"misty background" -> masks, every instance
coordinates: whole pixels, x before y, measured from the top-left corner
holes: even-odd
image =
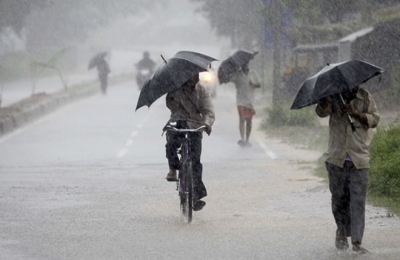
[[[88,60],[99,51],[109,51],[108,57],[113,75],[120,73],[135,73],[134,63],[140,59],[143,52],[148,50],[157,63],[161,63],[160,54],[167,58],[181,50],[189,50],[201,52],[221,60],[225,59],[237,49],[256,51],[260,53],[251,64],[260,74],[263,82],[263,95],[271,93],[274,107],[279,99],[293,100],[294,94],[304,78],[315,74],[324,64],[351,59],[366,60],[384,68],[386,72],[381,82],[391,90],[381,99],[390,98],[390,106],[395,104],[400,95],[399,77],[400,57],[398,48],[400,11],[399,0],[347,0],[333,1],[323,0],[279,1],[263,0],[235,1],[223,0],[119,0],[110,2],[105,0],[77,0],[65,1],[43,0],[6,0],[0,2],[0,84],[16,79],[37,77],[53,73],[55,68],[66,75],[70,73],[96,73],[93,71],[85,72]],[[293,83],[287,83],[284,79],[295,75],[286,75],[287,71],[294,71],[294,48],[305,45],[313,53],[308,54],[305,74]],[[320,44],[341,45],[339,52],[324,56],[325,51],[315,52],[316,46]],[[37,71],[39,66],[51,69]]]
[[[12,74],[21,74],[16,76],[26,76],[28,67],[22,65],[22,60],[28,65],[31,60],[45,61],[49,59],[61,50],[66,50],[58,62],[63,68],[71,70],[85,70],[89,59],[97,53],[106,50],[111,54],[107,57],[113,74],[134,72],[134,63],[140,60],[144,51],[149,51],[152,57],[157,63],[161,62],[160,54],[167,58],[181,50],[191,50],[205,53],[218,58],[222,47],[229,48],[229,41],[217,36],[203,15],[197,11],[200,5],[185,0],[169,1],[115,1],[111,4],[106,1],[37,1],[2,1],[1,5],[6,6],[20,12],[22,8],[30,9],[14,22],[10,21],[9,27],[3,19],[0,51],[0,55],[9,57],[14,54],[14,63],[18,66],[22,66],[19,73],[4,68],[1,75],[4,80],[14,78]],[[1,8],[5,13],[6,9]]]
[[[384,0],[380,1],[364,0],[335,1],[321,0],[286,0],[279,2],[268,0],[230,1],[226,0],[135,0],[99,1],[87,0],[56,1],[50,0],[5,0],[0,3],[0,81],[4,82],[19,78],[32,76],[32,64],[50,62],[66,71],[83,71],[88,60],[96,53],[106,50],[110,52],[109,58],[113,73],[133,71],[133,63],[139,59],[143,51],[149,51],[153,59],[160,63],[160,54],[167,58],[180,50],[191,50],[205,53],[218,59],[223,60],[238,48],[261,52],[252,64],[262,76],[264,89],[264,93],[272,91],[276,101],[282,97],[279,92],[287,92],[282,76],[293,58],[293,49],[300,45],[331,44],[338,44],[348,36],[369,28],[373,29],[352,39],[350,44],[354,51],[347,52],[346,56],[334,54],[334,58],[314,58],[312,69],[308,68],[307,76],[313,75],[321,65],[339,60],[352,59],[362,59],[385,67],[387,77],[383,77],[383,83],[391,85],[398,98],[400,94],[398,83],[399,53],[397,46],[399,41],[398,27],[400,14],[399,0]]]
[[[185,249],[196,255],[199,246],[212,257],[214,253],[241,253],[246,250],[250,259],[258,249],[266,255],[304,252],[305,259],[318,258],[319,250],[333,247],[333,233],[325,232],[331,222],[329,198],[320,199],[329,193],[316,177],[327,178],[324,161],[315,159],[326,151],[328,140],[328,123],[316,117],[314,105],[297,111],[289,109],[302,82],[327,64],[350,59],[365,60],[383,68],[386,72],[363,85],[370,87],[381,115],[381,121],[372,143],[368,202],[388,208],[390,213],[370,218],[376,228],[367,230],[370,243],[379,248],[378,253],[398,255],[398,219],[392,213],[400,214],[400,180],[399,176],[400,154],[400,0],[113,0],[0,0],[0,121],[17,125],[22,116],[18,101],[22,99],[46,101],[58,90],[67,96],[89,89],[93,98],[78,102],[32,126],[2,139],[2,203],[7,206],[2,212],[8,222],[2,224],[9,229],[4,237],[3,247],[15,244],[20,237],[44,254],[63,248],[65,237],[70,238],[70,252],[75,253],[76,233],[97,231],[100,226],[106,228],[100,237],[105,240],[91,245],[112,254],[109,235],[114,233],[130,254],[132,238],[146,237],[136,248],[155,246],[157,255],[164,256],[164,252],[179,253],[170,250],[182,231],[193,245]],[[217,87],[218,94],[213,99],[218,112],[213,136],[205,138],[204,153],[208,168],[207,177],[221,195],[211,196],[210,211],[199,214],[197,231],[206,233],[193,239],[193,233],[178,224],[167,230],[164,219],[176,219],[175,211],[160,190],[165,189],[170,195],[174,187],[165,187],[164,170],[164,138],[159,135],[168,115],[164,105],[134,112],[139,92],[134,77],[136,73],[135,65],[147,50],[158,65],[162,63],[161,55],[167,59],[182,50],[201,52],[222,61],[239,48],[259,52],[249,65],[260,74],[262,89],[256,92],[253,148],[244,150],[237,146],[238,134],[234,87],[223,85]],[[88,70],[88,62],[96,53],[108,51],[106,58],[110,65],[110,91],[106,96],[98,95],[99,85],[96,69]],[[63,206],[82,203],[82,196],[89,195],[95,203],[96,215],[90,209],[78,212],[72,206],[66,215]],[[136,210],[139,221],[126,220],[131,230],[109,216],[123,209],[128,217]],[[131,184],[144,192],[136,199],[143,206],[141,211],[131,204],[134,194]],[[303,190],[311,184],[316,185],[313,193],[291,192],[301,186]],[[214,252],[206,249],[214,242],[210,237],[217,238],[219,245]],[[81,252],[91,254],[86,244],[78,244]],[[302,230],[293,229],[291,223],[305,223]],[[19,220],[27,226],[24,230],[14,229]],[[49,212],[46,205],[60,207],[60,211]],[[234,181],[240,192],[232,192],[232,184],[226,178]],[[83,218],[82,225],[68,225],[79,218]],[[15,251],[24,252],[25,243],[20,243]],[[241,229],[251,220],[250,231]],[[44,208],[37,207],[41,200],[46,201]],[[306,246],[288,247],[288,240],[293,244]],[[273,202],[261,212],[260,206]],[[50,213],[53,226],[46,223]],[[121,192],[121,182],[129,192]],[[327,251],[328,255],[336,256],[336,251]],[[327,217],[317,219],[322,211]],[[40,225],[32,225],[32,219],[37,220]],[[271,223],[284,225],[277,229]],[[115,230],[125,231],[121,237]],[[289,211],[292,221],[286,221]],[[148,218],[153,213],[160,218]],[[328,259],[323,251],[321,259]],[[228,247],[230,239],[236,241]],[[130,232],[139,228],[140,233]],[[61,196],[54,200],[54,194]]]

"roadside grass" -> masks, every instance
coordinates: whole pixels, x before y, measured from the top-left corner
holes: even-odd
[[[268,126],[268,127],[263,124],[266,122],[262,122],[261,128],[265,132],[270,136],[279,138],[285,142],[305,147],[309,149],[321,151],[321,153],[326,150],[327,145],[328,141],[328,127],[319,125],[309,127],[307,126],[278,126],[280,127]]]
[[[261,122],[260,128],[270,136],[273,137],[278,137],[284,141],[293,144],[304,146],[309,149],[322,151],[321,153],[326,150],[328,142],[328,127],[320,123],[319,119],[314,112],[314,107],[310,107],[299,110],[289,110],[279,106],[275,108],[266,108],[263,113],[264,117]]]
[[[398,214],[400,213],[400,123],[396,121],[386,126],[377,127],[377,131],[371,143],[371,165],[369,183],[369,191],[371,195],[371,202],[378,204],[383,204]]]
[[[69,86],[68,86],[67,90],[60,90],[59,92],[61,93],[66,91],[70,93],[78,93],[85,90],[93,88],[100,84],[97,78],[96,80],[89,81],[82,83]],[[112,77],[109,78],[109,82],[108,87],[112,87],[112,86],[122,82],[131,81],[133,81],[133,76],[130,74],[122,74],[120,75],[116,75]],[[100,91],[100,86],[99,89]]]
[[[387,208],[389,217],[394,214],[400,215],[400,124],[399,122],[391,124],[383,124],[377,128],[377,131],[372,140],[370,153],[371,157],[371,164],[368,195],[367,200],[371,205]],[[288,111],[278,107],[273,109],[269,108],[265,109],[264,117],[260,125],[261,130],[268,134],[269,136],[279,138],[285,142],[317,151],[321,151],[321,156],[317,161],[315,167],[300,166],[312,170],[315,175],[324,179],[328,183],[328,177],[323,156],[323,154],[327,149],[329,134],[328,124],[321,122],[315,114],[314,107],[293,111]],[[297,117],[296,121],[289,118]],[[315,120],[309,119],[314,116]]]

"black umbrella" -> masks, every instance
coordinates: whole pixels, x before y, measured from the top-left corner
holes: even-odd
[[[106,51],[102,51],[104,52],[101,52],[97,54],[93,57],[91,58],[89,62],[88,67],[89,70],[95,67],[100,61],[104,59],[104,57],[109,53]]]
[[[239,50],[222,62],[218,70],[218,75],[219,83],[221,84],[229,82],[231,74],[241,69],[242,66],[250,61],[259,52],[251,52],[243,50]]]
[[[348,91],[357,86],[382,73],[383,69],[367,62],[356,60],[349,60],[347,61],[333,64],[329,64],[316,74],[308,79],[302,84],[294,101],[290,109],[298,109],[315,104],[322,98]]]
[[[300,88],[296,97],[290,109],[298,109],[315,104],[321,99],[332,95],[339,94],[343,103],[345,103],[341,93],[348,91],[376,76],[382,73],[383,69],[367,62],[356,60],[349,60],[344,62],[332,64],[328,64],[319,72],[305,81]],[[352,119],[349,115],[349,120],[352,124]]]
[[[146,82],[141,90],[136,109],[146,105],[150,107],[152,103],[165,94],[179,88],[179,87],[193,76],[201,72],[206,71],[212,61],[217,61],[213,58],[200,53],[185,51],[180,51],[173,56],[158,67],[151,79]]]

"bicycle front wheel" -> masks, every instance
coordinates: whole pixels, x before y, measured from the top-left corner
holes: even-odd
[[[193,193],[192,166],[191,162],[185,162],[182,166],[182,174],[181,178],[182,182],[181,183],[182,187],[181,200],[181,211],[184,218],[187,223],[189,223],[192,221],[193,205]]]

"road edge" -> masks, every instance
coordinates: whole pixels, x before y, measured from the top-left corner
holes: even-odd
[[[77,85],[69,86],[67,90],[62,90],[58,92],[49,94],[44,93],[47,97],[29,106],[19,106],[20,101],[29,100],[32,96],[3,108],[6,108],[14,106],[18,107],[15,112],[3,118],[0,118],[0,138],[14,131],[23,126],[25,126],[38,120],[49,114],[53,113],[60,108],[72,103],[94,95],[100,92],[100,88],[98,85],[98,81],[88,81]],[[108,87],[124,82],[133,80],[129,74],[119,74],[121,75],[116,75],[109,79],[109,83]]]

